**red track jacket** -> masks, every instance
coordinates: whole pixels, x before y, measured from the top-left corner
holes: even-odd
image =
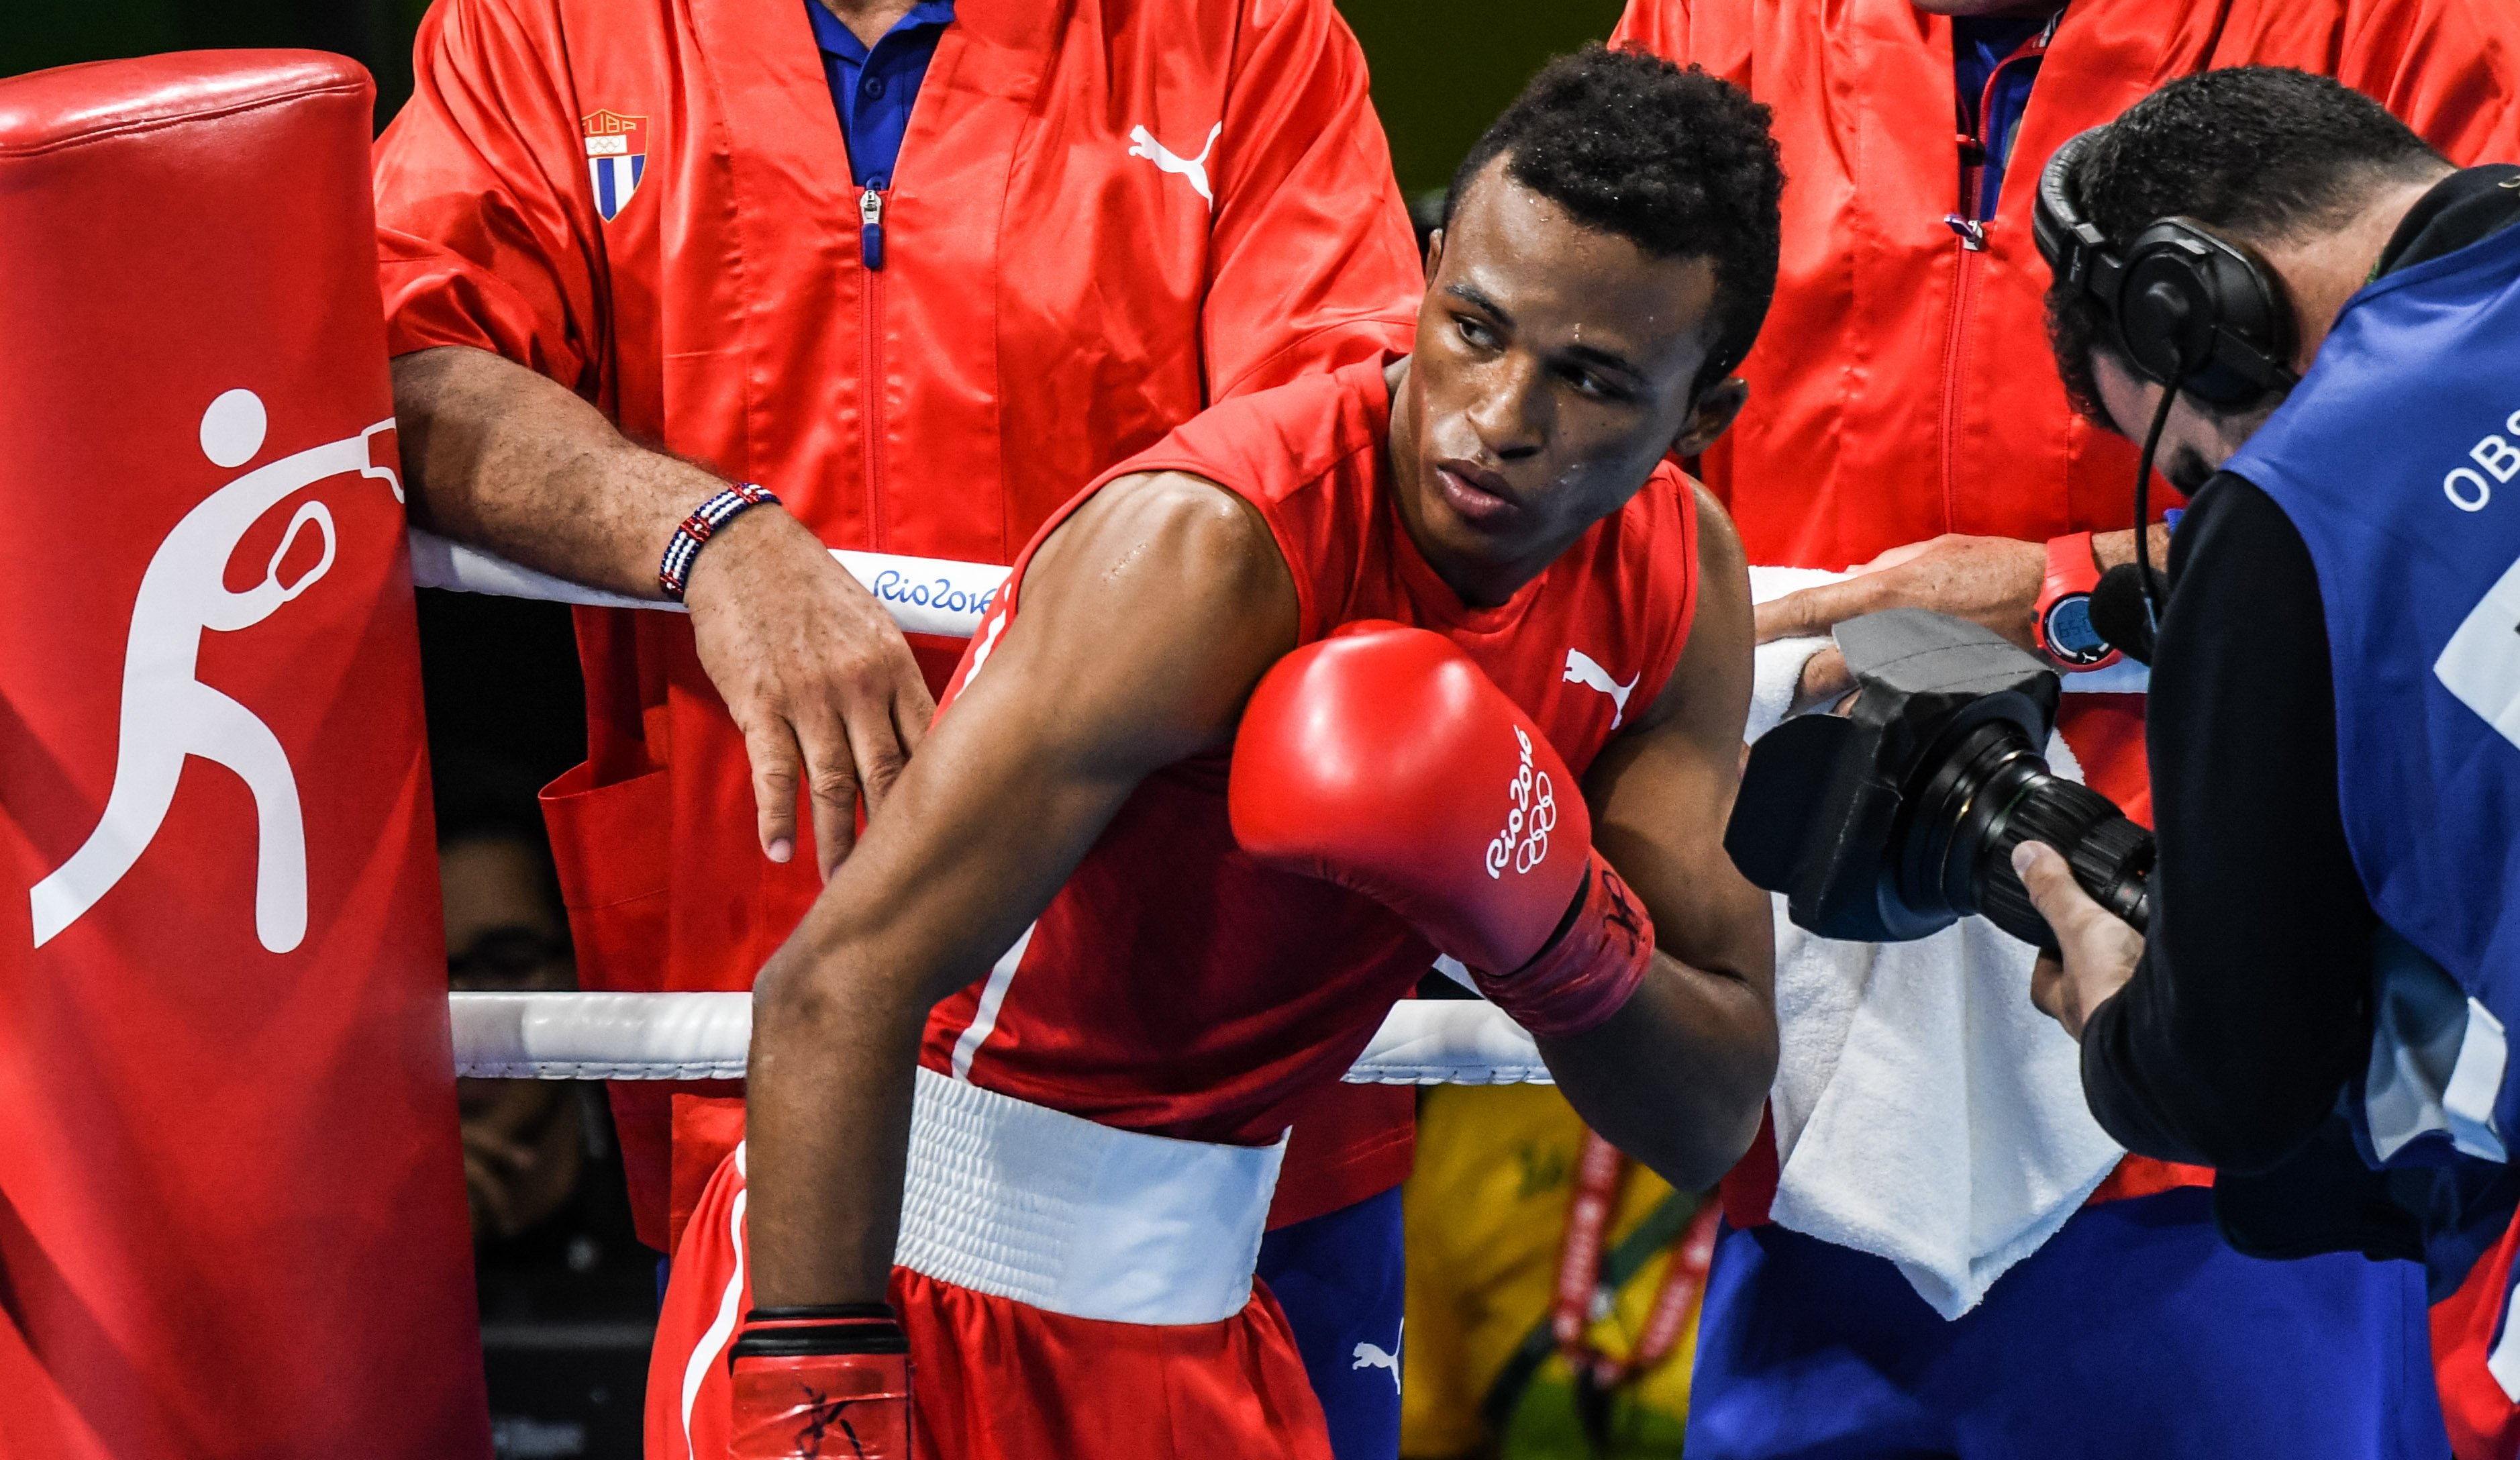
[[[1797,0],[1633,0],[1613,36],[1732,80],[1773,109],[1786,178],[1778,289],[1760,340],[1741,370],[1751,396],[1739,421],[1702,459],[1704,481],[1731,508],[1753,563],[1840,569],[1947,531],[2033,539],[2131,525],[2136,447],[2071,412],[2045,334],[2043,297],[2049,274],[2032,240],[2031,207],[2039,170],[2066,138],[2106,121],[2166,81],[2213,67],[2280,64],[2335,76],[2381,101],[2460,164],[2520,157],[2520,15],[2503,0],[2075,0],[2057,27],[2016,134],[1986,251],[1970,251],[1942,220],[1960,206],[1951,23],[1903,0],[1852,0],[1822,7]],[[2096,786],[2148,820],[2138,703],[2092,695],[2069,700],[2062,727]]]
[[[1752,388],[1740,421],[1703,457],[1704,481],[1729,504],[1754,563],[1839,569],[1948,531],[2032,539],[2130,525],[2135,447],[2074,417],[2054,369],[2041,303],[2049,275],[2031,239],[2030,211],[2039,170],[2066,138],[2106,121],[2166,81],[2213,67],[2279,64],[2332,75],[2381,101],[2459,164],[2520,158],[2520,15],[2503,0],[2074,0],[2057,28],[2016,135],[1987,251],[1967,251],[1942,219],[1960,206],[1951,23],[1902,1],[1633,0],[1614,36],[1743,85],[1773,111],[1787,180],[1778,293],[1759,342],[1740,372]]]
[[[420,32],[415,97],[379,143],[376,177],[392,349],[473,344],[529,365],[596,402],[631,435],[772,488],[831,545],[1005,564],[1067,496],[1214,400],[1407,345],[1422,280],[1357,45],[1327,0],[962,0],[926,73],[884,210],[884,268],[860,264],[860,199],[801,0],[440,0]],[[743,747],[676,616],[579,610],[589,698],[590,758],[545,795],[585,984],[608,989],[744,989],[819,890],[811,854],[776,866],[757,850]],[[1407,1170],[1408,1092],[1360,1089],[1296,1144],[1281,1216],[1325,1210],[1391,1185]],[[643,1236],[666,1242],[664,1087],[615,1087]],[[913,640],[937,686],[962,645]],[[692,1190],[715,1163],[715,1151],[676,1153]]]

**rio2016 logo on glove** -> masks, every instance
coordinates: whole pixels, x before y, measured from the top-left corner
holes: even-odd
[[[1526,873],[1546,859],[1549,836],[1556,824],[1557,814],[1551,777],[1534,768],[1532,743],[1526,732],[1516,725],[1513,730],[1520,747],[1520,766],[1508,785],[1508,795],[1512,802],[1504,830],[1490,843],[1485,860],[1489,877],[1497,880],[1508,864],[1519,874]]]

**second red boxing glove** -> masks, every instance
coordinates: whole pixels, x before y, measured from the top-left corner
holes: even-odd
[[[911,1428],[910,1365],[906,1337],[886,1303],[749,1309],[730,1349],[732,1417],[728,1450],[729,1460],[797,1460],[801,1457],[843,1457],[847,1460],[909,1460]]]
[[[1266,673],[1246,706],[1233,753],[1228,804],[1238,843],[1264,863],[1339,883],[1391,908],[1477,975],[1482,990],[1537,1034],[1560,1035],[1589,1029],[1622,1006],[1653,950],[1650,925],[1617,877],[1591,849],[1589,814],[1575,780],[1539,729],[1459,648],[1438,634],[1390,622],[1366,621],[1296,650]]]

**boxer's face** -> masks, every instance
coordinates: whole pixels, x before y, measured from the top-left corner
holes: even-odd
[[[1667,450],[1702,450],[1738,410],[1742,388],[1729,380],[1692,400],[1690,388],[1707,351],[1716,283],[1707,258],[1652,256],[1626,238],[1583,227],[1553,202],[1507,177],[1502,158],[1476,178],[1428,252],[1429,287],[1418,316],[1415,352],[1396,402],[1392,445],[1399,505],[1414,540],[1456,590],[1474,603],[1498,603],[1640,488]]]

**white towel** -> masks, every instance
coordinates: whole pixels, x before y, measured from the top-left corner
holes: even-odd
[[[1876,945],[1822,939],[1790,925],[1781,896],[1775,902],[1781,1059],[1771,1096],[1781,1170],[1771,1217],[1789,1229],[1886,1257],[1946,1319],[1973,1308],[2000,1275],[2058,1230],[2124,1154],[2093,1121],[2083,1099],[2077,1046],[2027,998],[2034,950],[1977,917],[1917,942]],[[1761,647],[1750,734],[1774,727],[1809,656],[1829,641],[1807,638]],[[1752,569],[1754,597],[1763,600],[1838,574],[1797,570]],[[2081,769],[2061,740],[2051,740],[2048,755],[2056,772],[2079,781]]]

